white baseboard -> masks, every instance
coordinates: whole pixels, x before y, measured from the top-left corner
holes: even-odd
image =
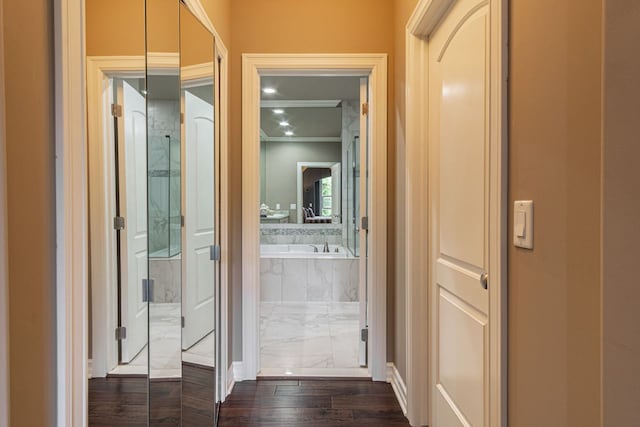
[[[387,363],[387,380],[391,385],[404,414],[407,415],[407,388],[394,363]]]
[[[233,388],[236,382],[241,382],[244,378],[244,367],[242,361],[231,362],[233,363],[229,368],[227,378],[227,394],[231,394]]]
[[[90,379],[93,377],[93,359],[88,359],[87,366],[87,378]]]

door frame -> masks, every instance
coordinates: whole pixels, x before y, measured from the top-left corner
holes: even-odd
[[[386,318],[387,228],[387,54],[242,54],[242,203],[242,235],[242,290],[243,348],[242,379],[247,380],[255,379],[260,368],[259,359],[259,307],[260,223],[258,214],[260,203],[260,75],[368,75],[370,96],[370,154],[372,199],[369,208],[370,222],[369,233],[371,245],[369,269],[370,291],[369,307],[372,314],[369,329],[369,372],[375,381],[386,381],[386,364],[387,332]]]
[[[91,171],[91,178],[88,182],[89,191],[90,245],[91,257],[89,261],[90,269],[92,320],[92,342],[88,343],[92,348],[92,362],[89,377],[104,377],[109,371],[110,367],[118,364],[118,344],[113,338],[113,332],[117,326],[117,291],[113,286],[117,273],[115,253],[117,238],[113,232],[112,217],[115,211],[115,162],[113,149],[114,139],[113,126],[111,121],[104,119],[111,116],[110,107],[109,80],[115,78],[145,78],[145,56],[113,56],[101,57],[94,56],[86,58],[87,76],[87,134],[88,166]],[[165,53],[151,57],[148,66],[159,74],[165,69],[175,69],[177,53]],[[143,72],[139,71],[142,64]]]
[[[407,197],[405,217],[407,233],[405,266],[407,274],[406,322],[407,358],[407,415],[412,425],[429,425],[432,412],[430,390],[433,375],[430,343],[431,325],[429,312],[432,283],[429,263],[424,262],[425,253],[431,260],[430,229],[430,216],[422,214],[429,211],[429,189],[428,123],[424,119],[428,112],[429,37],[457,0],[419,0],[406,28],[406,162],[405,184]],[[496,248],[498,253],[490,253],[491,284],[489,288],[489,310],[491,321],[489,327],[489,350],[492,355],[489,375],[490,416],[491,426],[504,426],[507,422],[507,236],[508,134],[507,130],[508,24],[508,0],[486,0],[490,5],[490,41],[492,53],[490,68],[498,71],[490,75],[490,90],[492,118],[490,124],[491,164],[500,165],[491,170],[490,183],[491,199],[490,229],[497,230],[490,235],[490,248]],[[426,340],[424,330],[429,331]]]
[[[88,273],[89,254],[87,158],[87,101],[85,37],[85,0],[54,0],[55,93],[56,213],[56,283],[57,403],[57,426],[85,426],[88,419],[88,369],[87,365],[88,333]],[[228,153],[228,51],[206,14],[199,0],[189,0],[188,5],[193,12],[214,35],[217,55],[223,61],[219,71],[221,104],[220,110],[221,176],[221,203],[226,205],[228,201],[227,165]],[[228,260],[226,255],[228,244],[228,213],[223,209],[221,214],[223,255],[221,265],[221,330],[221,366],[227,365],[228,327]],[[221,379],[224,384],[222,398],[226,397],[226,369],[220,369]]]

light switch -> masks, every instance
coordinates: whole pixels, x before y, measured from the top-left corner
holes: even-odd
[[[293,204],[290,204],[290,210],[295,210],[297,205],[295,203],[291,203]]]
[[[529,249],[533,249],[533,201],[514,201],[514,245],[518,247]]]

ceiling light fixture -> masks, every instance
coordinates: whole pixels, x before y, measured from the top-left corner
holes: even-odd
[[[284,110],[282,109],[274,109],[273,112],[275,114],[283,114],[284,112]]]
[[[278,124],[281,126],[285,127],[289,126],[289,123],[285,121],[282,121]]]
[[[277,91],[273,88],[267,87],[268,88],[264,88],[263,91],[266,94],[275,94],[276,92]]]
[[[286,131],[285,134],[287,136],[293,136],[293,132],[291,131]]]

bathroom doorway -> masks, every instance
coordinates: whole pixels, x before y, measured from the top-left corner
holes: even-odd
[[[382,204],[386,198],[386,129],[383,95],[385,56],[376,59],[341,56],[325,60],[341,64],[333,71],[307,69],[299,66],[310,58],[295,58],[288,69],[261,69],[261,55],[245,55],[246,72],[258,77],[245,93],[253,94],[242,101],[252,103],[257,114],[243,115],[243,133],[259,135],[259,143],[243,138],[243,168],[243,200],[247,206],[260,206],[259,212],[243,213],[245,272],[243,276],[244,362],[245,380],[261,376],[359,376],[386,380],[386,303],[382,304],[386,296],[386,212]],[[382,262],[375,264],[368,260],[373,254]],[[346,67],[359,61],[359,66]]]

